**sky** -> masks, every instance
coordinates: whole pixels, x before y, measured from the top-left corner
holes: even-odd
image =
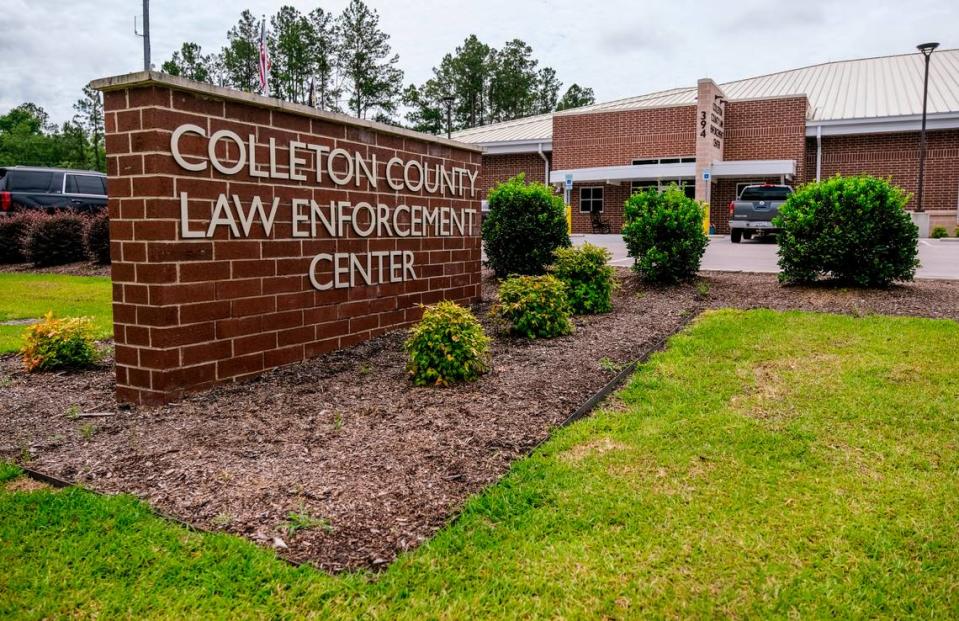
[[[921,0],[903,3],[884,0],[758,2],[754,0],[719,2],[615,0],[485,0],[469,2],[366,0],[378,12],[408,82],[421,83],[431,75],[431,68],[472,33],[495,48],[516,37],[530,44],[541,64],[554,67],[565,87],[574,82],[593,88],[599,102],[693,84],[700,78],[728,81],[836,60],[915,52],[917,42],[940,41],[943,49],[959,47],[959,3],[954,0]],[[4,77],[0,81],[0,114],[27,100],[43,106],[56,123],[73,118],[72,106],[85,84],[94,79],[143,69],[142,40],[133,34],[134,18],[140,19],[141,0],[2,0],[5,7],[0,46]],[[208,53],[220,49],[243,7],[268,16],[284,4],[292,4],[305,13],[317,6],[338,14],[349,0],[246,0],[240,3],[197,0],[151,0],[152,62],[158,68],[183,41],[195,41]]]

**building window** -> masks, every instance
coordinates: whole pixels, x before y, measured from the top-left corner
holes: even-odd
[[[599,213],[603,212],[604,206],[604,187],[584,187],[580,189],[580,201],[579,203],[580,213]]]
[[[666,179],[657,181],[633,181],[631,185],[631,192],[635,193],[654,188],[661,192],[665,190],[669,185],[674,184],[678,186],[688,198],[695,198],[695,184],[692,180],[684,179]]]
[[[632,161],[632,165],[647,165],[664,164],[687,163],[695,163],[695,157],[663,157],[665,158],[637,159]]]
[[[659,190],[659,185],[658,181],[652,180],[654,181],[633,181],[631,185],[631,193],[633,194],[645,191],[650,189],[654,189]]]

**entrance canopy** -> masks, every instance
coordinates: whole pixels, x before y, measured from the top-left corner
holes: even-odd
[[[621,182],[642,181],[653,181],[663,179],[694,179],[696,166],[695,162],[680,163],[650,164],[584,168],[550,171],[550,183],[561,184],[565,182],[567,175],[572,175],[573,183],[602,183],[617,184]],[[726,177],[760,177],[781,176],[787,178],[795,175],[795,160],[743,160],[714,162],[711,168],[711,176],[715,178]]]

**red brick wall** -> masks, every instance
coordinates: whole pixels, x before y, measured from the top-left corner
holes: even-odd
[[[771,159],[787,159],[796,161],[796,180],[805,179],[806,155],[806,116],[808,103],[805,96],[741,101],[730,101],[726,107],[726,138],[724,161]],[[751,177],[742,179],[724,178],[718,179],[713,187],[710,214],[710,222],[718,234],[728,233],[728,205],[735,197],[736,183],[750,181],[780,182],[779,177],[764,179]]]
[[[635,159],[693,155],[695,148],[695,106],[676,107],[574,115],[556,115],[553,122],[553,169],[625,165]],[[815,179],[816,141],[805,136],[808,102],[804,96],[729,102],[726,107],[724,160],[791,159],[796,161],[796,184]],[[822,175],[866,173],[892,177],[895,183],[914,194],[918,170],[918,131],[909,133],[823,137]],[[924,203],[927,210],[946,212],[931,214],[932,225],[944,225],[951,232],[956,226],[956,210],[959,192],[959,130],[929,131]],[[712,191],[711,222],[718,233],[728,233],[728,203],[735,198],[736,183],[748,181],[780,182],[778,177],[764,179],[751,177],[742,179],[723,178],[717,180]],[[612,233],[620,232],[622,224],[622,204],[629,195],[629,183],[618,186],[605,185],[605,210],[603,218],[610,221]],[[573,189],[573,233],[590,233],[592,229],[589,214],[579,214],[579,185]],[[530,164],[499,160],[497,176],[507,177]]]
[[[695,152],[695,105],[674,107],[572,115],[555,115],[553,121],[553,169],[560,170],[575,168],[628,165],[637,159],[678,156],[693,156]],[[604,211],[602,218],[609,221],[611,233],[620,233],[623,223],[623,205],[630,193],[630,183],[618,185],[604,185]],[[573,234],[593,233],[591,215],[579,212],[579,190],[581,186],[577,183],[572,192]],[[584,187],[598,184],[583,184]]]
[[[147,84],[105,91],[106,142],[110,194],[111,242],[118,398],[123,402],[159,403],[217,383],[242,378],[356,343],[418,320],[421,305],[449,299],[469,304],[480,295],[480,242],[478,226],[467,237],[356,237],[351,230],[342,237],[292,238],[291,199],[304,198],[327,204],[332,200],[364,201],[480,210],[478,199],[397,192],[383,184],[384,164],[392,157],[478,170],[480,154],[399,132],[355,124],[312,113],[280,110],[261,97],[257,104]],[[171,131],[183,123],[197,124],[209,133],[227,127],[243,137],[256,134],[257,161],[266,162],[269,138],[285,146],[291,139],[339,147],[370,157],[375,152],[381,169],[378,191],[365,178],[360,186],[344,187],[310,181],[282,181],[249,176],[246,169],[227,178],[209,166],[202,172],[189,172],[177,165],[171,155]],[[308,274],[311,258],[320,253],[358,252],[413,251],[418,280],[322,291],[312,288]],[[189,192],[189,215],[199,229],[210,219],[213,204],[221,192],[239,195],[245,206],[257,194],[268,204],[276,196],[281,202],[271,236],[257,223],[248,239],[237,239],[221,228],[212,239],[180,239],[180,192]],[[206,141],[182,140],[184,154],[203,155]],[[236,161],[237,154],[222,148],[220,154],[225,162]],[[312,152],[308,152],[304,172],[316,171]]]
[[[676,156],[691,156],[695,154],[695,105],[663,108],[631,110],[610,113],[554,116],[553,128],[554,168],[558,170],[585,167],[627,165],[636,159]],[[726,105],[724,160],[770,159],[792,159],[796,161],[798,177],[802,178],[805,159],[805,121],[807,101],[805,96],[732,102]],[[732,199],[737,179],[718,180],[712,191],[711,221],[719,232],[728,232],[728,202]],[[618,186],[605,186],[605,219],[610,220],[612,232],[620,232],[624,213],[622,206],[630,191],[629,183]],[[592,231],[590,215],[579,213],[577,186],[573,195],[573,233],[588,233]]]
[[[526,181],[546,183],[545,172],[545,163],[538,153],[525,153],[494,155],[485,154],[482,158],[482,168],[477,185],[481,199],[485,200],[489,190],[499,183],[503,182],[520,173],[525,173]],[[548,159],[550,154],[546,153]]]
[[[558,170],[587,167],[629,165],[635,159],[675,156],[693,156],[695,152],[695,119],[696,105],[572,115],[555,115],[553,119],[553,169]]]
[[[828,136],[822,137],[822,179],[838,174],[849,175],[862,173],[891,178],[894,183],[911,193],[916,193],[918,178],[919,132],[862,135]],[[951,234],[956,225],[955,211],[959,200],[959,130],[927,131],[927,153],[923,203],[926,211],[943,210],[952,212],[948,214],[931,214],[932,225],[944,225]],[[807,139],[806,172],[805,179],[810,182],[816,179],[816,139]],[[914,208],[914,196],[907,208]]]
[[[593,234],[592,218],[590,213],[580,213],[580,188],[601,185],[604,189],[604,210],[600,218],[609,222],[611,235],[621,233],[624,221],[624,204],[631,192],[631,184],[627,182],[620,185],[596,184],[578,184],[574,186],[572,197],[572,226],[574,234]]]

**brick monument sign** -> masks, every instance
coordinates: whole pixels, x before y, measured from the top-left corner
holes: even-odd
[[[479,177],[481,154],[475,147],[424,134],[152,72],[143,72],[95,81],[92,86],[104,92],[118,400],[142,404],[162,403],[218,383],[243,378],[363,341],[420,319],[422,305],[444,300],[473,303],[480,295]]]

